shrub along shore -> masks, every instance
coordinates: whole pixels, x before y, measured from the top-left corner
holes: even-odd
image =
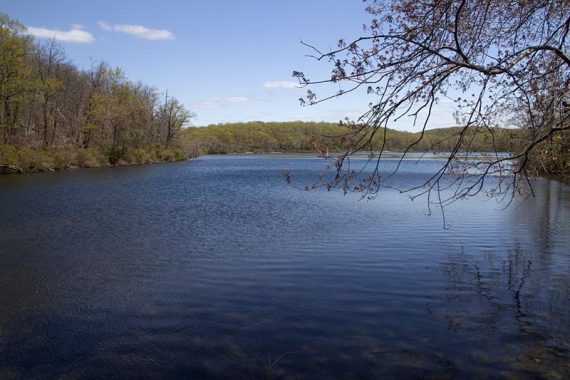
[[[56,148],[35,150],[30,148],[14,146],[0,145],[0,174],[13,174],[47,172],[85,168],[92,168],[155,163],[180,161],[189,158],[180,148],[162,147],[162,146],[138,148],[131,148],[121,152],[120,157],[115,153],[106,152],[96,148],[54,149]]]

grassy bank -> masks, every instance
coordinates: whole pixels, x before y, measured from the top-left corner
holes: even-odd
[[[142,164],[179,161],[190,157],[181,148],[158,146],[152,146],[137,148],[128,148],[117,150],[104,150],[96,148],[74,148],[58,149],[54,148],[38,149],[9,145],[0,145],[0,174],[30,173],[52,171],[102,167],[120,165]]]

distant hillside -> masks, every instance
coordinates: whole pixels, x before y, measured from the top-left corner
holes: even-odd
[[[351,142],[349,134],[352,129],[335,123],[315,122],[256,122],[218,124],[205,127],[196,127],[185,129],[183,138],[193,152],[207,154],[255,152],[271,152],[342,151],[347,149]],[[473,152],[508,151],[518,131],[509,129],[493,129],[493,136],[485,128],[469,131],[469,138],[464,141],[470,141],[468,150]],[[461,129],[456,127],[428,130],[417,144],[413,146],[412,151],[450,151],[456,143]],[[388,129],[386,133],[386,143],[385,150],[396,151],[402,151],[420,138],[420,133],[413,133]],[[365,150],[377,151],[381,148],[384,137],[384,131],[379,131],[366,146]]]

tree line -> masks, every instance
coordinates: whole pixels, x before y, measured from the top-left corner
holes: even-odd
[[[95,64],[88,70],[81,70],[69,62],[60,46],[53,40],[43,43],[36,42],[26,34],[25,26],[0,13],[0,164],[15,166],[12,170],[35,171],[73,166],[97,166],[120,163],[172,160],[185,158],[187,154],[178,140],[178,134],[193,116],[177,99],[142,83],[129,81],[121,68],[113,68],[104,63]]]
[[[190,150],[196,154],[212,154],[258,152],[342,152],[349,148],[352,142],[347,137],[353,130],[354,126],[322,122],[255,122],[217,124],[199,128],[187,128],[183,133],[183,138]],[[449,152],[461,137],[467,151],[474,152],[510,151],[516,143],[521,132],[515,129],[496,129],[491,133],[485,129],[473,130],[469,139],[461,135],[461,128],[452,128],[428,129],[421,140],[413,146],[412,151],[419,152],[433,151],[440,152]],[[385,140],[385,150],[404,151],[417,140],[421,132],[416,133],[387,129],[373,135],[363,151],[373,153],[381,149]]]

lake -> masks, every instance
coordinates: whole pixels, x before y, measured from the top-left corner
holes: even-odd
[[[217,378],[474,378],[570,378],[570,190],[559,182],[545,179],[535,181],[536,197],[514,202],[510,208],[484,196],[454,203],[445,210],[446,230],[438,210],[430,216],[425,198],[412,200],[389,187],[371,202],[341,191],[302,191],[286,184],[284,170],[291,170],[295,185],[311,183],[326,171],[324,160],[307,155],[231,155],[204,157],[187,162],[0,177],[0,379]],[[406,160],[392,182],[402,188],[416,182],[441,165],[440,159]]]

